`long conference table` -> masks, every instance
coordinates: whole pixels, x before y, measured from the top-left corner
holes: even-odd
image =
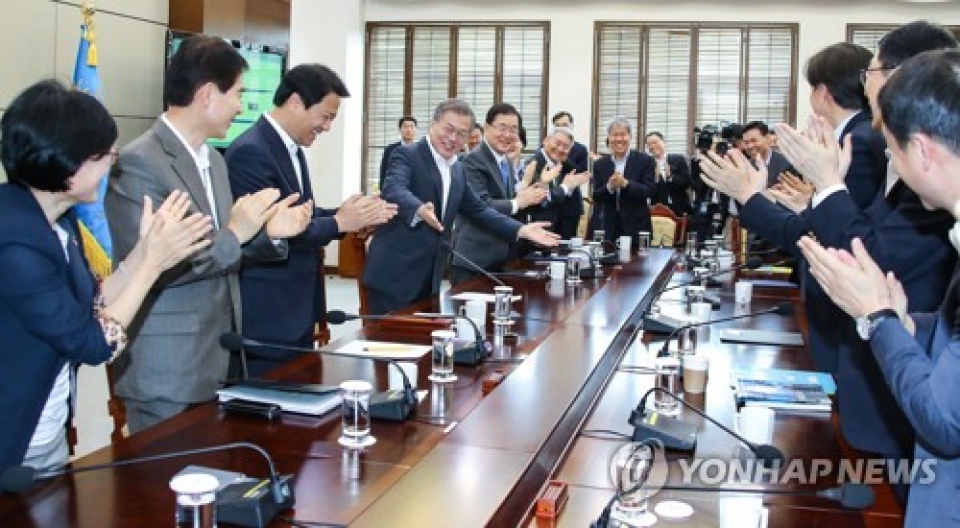
[[[541,279],[503,278],[522,298],[513,308],[521,314],[510,329],[515,337],[493,351],[493,360],[476,367],[457,366],[455,383],[435,384],[429,381],[430,355],[418,360],[417,388],[429,390],[414,419],[399,423],[374,421],[372,431],[378,442],[359,453],[339,446],[340,416],[336,411],[320,417],[286,414],[276,421],[224,414],[214,402],[202,404],[155,427],[75,461],[75,467],[241,441],[257,443],[271,454],[280,473],[295,475],[296,508],[282,515],[296,520],[364,527],[589,526],[616,491],[608,473],[611,457],[625,441],[590,433],[601,430],[630,434],[629,415],[654,378],[627,366],[639,364],[664,337],[640,332],[641,315],[658,291],[674,277],[678,257],[672,251],[656,249],[604,270],[604,276],[573,286]],[[191,464],[262,476],[268,472],[262,459],[242,449],[106,469],[51,479],[24,496],[0,495],[0,526],[168,526],[173,524],[174,496],[168,485],[171,476]],[[721,343],[717,333],[725,327],[799,331],[806,335],[806,322],[795,290],[756,290],[751,310],[761,310],[789,298],[797,307],[793,316],[766,315],[718,325],[709,331],[710,341],[700,344],[712,358],[707,393],[684,398],[730,426],[737,410],[728,380],[731,369],[812,368],[809,355],[803,348]],[[815,490],[836,486],[838,460],[865,458],[842,442],[836,415],[780,414],[776,417],[774,442],[789,459],[833,461],[834,472],[809,481],[761,485],[771,491]],[[903,511],[887,485],[874,485],[877,501],[864,511],[849,511],[820,497],[764,495],[771,527],[901,527]],[[372,380],[377,391],[389,385],[386,365],[361,358],[305,355],[273,372],[270,378],[333,385],[349,379]],[[735,457],[740,444],[719,429],[685,410],[680,418],[699,427],[696,458],[719,459]],[[650,500],[681,500],[694,507],[694,515],[671,526],[717,526],[715,492],[661,491]],[[424,325],[368,324],[359,333],[325,347],[331,350],[355,338],[429,344],[429,331]],[[535,500],[552,478],[569,484],[569,502],[556,520],[546,522],[533,517]],[[448,292],[410,309],[454,313],[455,303]],[[484,378],[500,370],[506,379],[486,396],[481,392]],[[492,292],[493,281],[483,278],[468,282],[457,290]],[[713,317],[733,314],[732,293],[723,291],[724,305]],[[678,482],[677,457],[671,457],[670,484]],[[289,525],[277,518],[275,526]]]

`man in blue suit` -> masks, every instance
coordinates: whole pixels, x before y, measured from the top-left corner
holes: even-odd
[[[370,313],[376,315],[395,311],[439,293],[442,275],[449,256],[442,243],[450,243],[453,224],[458,214],[489,230],[505,241],[523,238],[544,246],[556,246],[560,237],[545,230],[543,221],[524,225],[487,205],[468,187],[462,167],[457,158],[475,123],[474,113],[468,104],[459,99],[448,99],[436,106],[427,136],[415,145],[398,147],[390,158],[383,194],[385,200],[398,206],[397,217],[377,229],[370,244],[362,281],[369,289]]]
[[[956,260],[945,235],[952,222],[948,214],[926,212],[917,196],[901,182],[893,180],[885,187],[886,167],[878,165],[871,146],[880,139],[872,139],[869,132],[843,136],[849,145],[845,152],[853,159],[847,174],[873,172],[872,179],[882,183],[870,206],[861,212],[855,192],[858,187],[849,188],[838,167],[837,131],[856,118],[826,104],[825,100],[842,101],[857,96],[860,72],[871,60],[860,47],[846,44],[829,46],[812,57],[806,70],[813,87],[814,107],[830,117],[816,121],[822,142],[805,141],[796,130],[784,125],[777,127],[782,151],[819,189],[810,207],[797,216],[757,195],[734,188],[731,195],[745,204],[740,213],[743,224],[782,247],[792,248],[801,235],[811,232],[828,245],[847,248],[854,237],[860,238],[883,266],[899,275],[916,306],[932,310],[939,302],[939,293],[946,285]],[[805,285],[812,354],[817,368],[831,372],[837,377],[839,410],[844,436],[852,446],[893,458],[909,457],[913,434],[876,366],[852,325],[838,308],[808,276]],[[940,28],[928,25],[913,38],[912,50],[950,46],[956,41]],[[876,62],[901,56],[900,36],[907,32],[903,26],[882,39]],[[872,76],[865,90],[872,99],[879,89],[880,76]],[[859,120],[861,128],[871,122],[869,113]]]
[[[858,331],[866,340],[894,396],[916,432],[915,460],[933,462],[933,478],[912,483],[905,524],[908,528],[960,526],[960,504],[957,500],[957,490],[960,485],[960,356],[960,338],[957,316],[960,270],[956,270],[938,311],[930,313],[907,313],[908,298],[895,274],[878,266],[858,239],[852,245],[852,254],[843,249],[827,250],[809,237],[802,238],[801,247],[813,274],[832,298],[849,315],[856,318]],[[956,222],[960,222],[960,78],[960,50],[928,51],[899,65],[887,64],[889,70],[897,69],[880,92],[879,103],[884,129],[894,168],[927,207],[949,211]],[[955,250],[960,249],[960,229],[953,227],[950,238]]]
[[[246,337],[266,342],[308,348],[313,346],[315,324],[319,322],[325,312],[320,249],[344,234],[384,222],[396,212],[379,198],[357,196],[348,199],[337,209],[314,208],[313,216],[306,230],[290,241],[288,259],[244,268],[239,279],[243,304],[252,308],[243,312],[243,329]],[[330,129],[337,115],[341,97],[350,96],[344,84],[333,71],[319,64],[301,64],[287,72],[276,90],[273,109],[237,138],[225,154],[233,196],[237,198],[267,188],[277,188],[283,197],[299,194],[300,203],[315,199],[303,150],[310,147],[318,135]],[[265,348],[247,351],[249,375],[257,376],[295,357],[297,353]]]

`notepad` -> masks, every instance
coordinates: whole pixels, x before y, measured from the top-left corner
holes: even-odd
[[[721,330],[720,337],[721,341],[782,346],[804,346],[804,341],[802,334],[795,332],[767,331],[763,330],[739,329],[733,329],[730,328]]]
[[[333,351],[339,355],[346,355],[360,357],[401,360],[417,360],[426,354],[431,350],[431,346],[390,342],[361,340],[354,340]]]
[[[451,300],[464,301],[479,300],[488,303],[495,303],[495,294],[490,294],[474,292],[463,292],[450,296]],[[520,301],[523,296],[516,294],[510,297],[512,302]]]
[[[228,401],[234,399],[239,399],[263,403],[279,405],[283,411],[318,416],[325,414],[340,406],[341,400],[339,392],[315,393],[286,391],[247,386],[233,386],[216,391],[220,401]]]

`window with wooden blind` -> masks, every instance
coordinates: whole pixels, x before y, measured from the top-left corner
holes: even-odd
[[[606,152],[606,126],[613,118],[623,116],[634,122],[636,148],[643,149],[643,136],[651,130],[663,133],[672,152],[690,152],[693,147],[693,128],[705,125],[760,120],[768,122],[793,122],[796,114],[795,98],[798,26],[794,24],[761,24],[616,23],[598,22],[595,31],[594,145],[590,146],[600,152]]]
[[[379,171],[384,147],[399,140],[397,122],[404,114],[417,117],[421,135],[425,134],[436,104],[447,97],[459,97],[471,104],[479,122],[483,121],[487,110],[493,103],[501,101],[513,104],[521,112],[531,148],[539,145],[546,126],[547,79],[549,22],[525,22],[512,24],[470,23],[429,23],[415,24],[371,23],[367,25],[367,55],[364,112],[364,190],[375,190],[379,183]]]
[[[853,43],[860,45],[868,49],[875,54],[877,51],[877,45],[879,41],[887,32],[899,26],[895,24],[848,24],[846,32],[847,36],[847,41]],[[960,40],[960,26],[949,26],[943,26],[949,30]]]

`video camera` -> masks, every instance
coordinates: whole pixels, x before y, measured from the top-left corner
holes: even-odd
[[[742,135],[743,125],[721,121],[719,126],[711,124],[708,124],[694,129],[694,136],[696,149],[702,153],[712,149],[717,153],[721,155],[725,155],[731,143],[737,139]]]

